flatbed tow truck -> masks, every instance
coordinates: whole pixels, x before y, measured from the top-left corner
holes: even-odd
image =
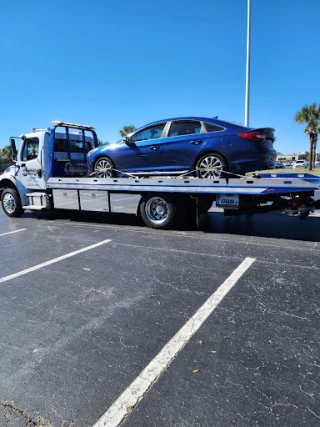
[[[166,229],[181,225],[186,221],[193,221],[198,227],[204,222],[213,203],[224,209],[224,215],[248,215],[276,211],[285,212],[305,220],[315,209],[314,192],[320,188],[320,180],[312,174],[264,175],[249,177],[235,177],[226,173],[220,179],[203,179],[185,175],[174,177],[141,177],[137,174],[133,175],[124,174],[118,171],[118,176],[113,178],[101,178],[89,175],[87,167],[87,153],[98,146],[98,140],[94,127],[59,121],[46,129],[34,129],[30,132],[10,139],[13,163],[0,177],[0,192],[2,208],[9,217],[20,217],[25,210],[38,211],[60,209],[99,212],[132,213],[139,215],[147,226],[160,229]],[[16,149],[16,140],[20,139],[19,150]]]

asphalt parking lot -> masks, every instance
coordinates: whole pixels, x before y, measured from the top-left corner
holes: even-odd
[[[319,298],[320,266],[320,213],[304,221],[278,214],[249,217],[224,217],[219,211],[211,213],[207,227],[201,231],[157,231],[146,228],[134,217],[123,215],[64,213],[27,213],[20,218],[10,219],[0,211],[0,336],[0,426],[76,427],[103,426],[145,427],[318,426],[320,422],[320,373],[319,342],[320,309]]]

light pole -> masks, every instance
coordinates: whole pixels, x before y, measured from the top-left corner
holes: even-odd
[[[246,82],[245,103],[245,126],[249,126],[249,105],[250,83],[250,27],[251,23],[250,20],[251,4],[251,0],[248,0],[247,21],[247,48],[246,69]]]

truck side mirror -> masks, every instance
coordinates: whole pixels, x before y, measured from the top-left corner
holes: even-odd
[[[11,160],[14,162],[18,161],[17,160],[17,151],[16,147],[15,140],[14,138],[10,138],[11,155]]]

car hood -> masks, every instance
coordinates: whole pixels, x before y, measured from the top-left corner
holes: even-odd
[[[124,145],[124,144],[123,140],[113,143],[111,143],[105,146],[103,146],[101,147],[101,151],[111,151],[116,149],[120,146]]]

